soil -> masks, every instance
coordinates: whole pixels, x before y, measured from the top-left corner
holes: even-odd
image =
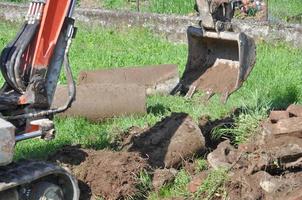
[[[149,164],[154,168],[172,168],[170,167],[178,168],[182,163],[185,159],[194,157],[194,155],[197,155],[205,151],[205,139],[200,129],[197,124],[193,121],[191,117],[184,113],[173,113],[172,115],[164,119],[151,128],[146,129],[141,132],[135,133],[131,135],[125,140],[124,147],[124,151],[139,152],[143,157],[147,159]]]
[[[230,140],[218,141],[210,141],[210,133],[216,126],[230,126],[233,122],[233,116],[237,115],[238,109],[229,117],[212,121],[206,115],[199,120],[199,127],[186,113],[175,113],[159,122],[152,128],[131,128],[118,144],[119,152],[104,150],[99,151],[84,149],[77,146],[66,146],[49,158],[50,161],[57,162],[64,166],[69,168],[78,179],[81,191],[81,199],[85,200],[100,196],[107,200],[125,199],[131,197],[135,199],[145,199],[136,195],[143,193],[138,188],[140,171],[145,170],[152,176],[153,190],[157,191],[164,185],[172,182],[178,172],[171,167],[183,167],[193,177],[187,189],[193,194],[201,186],[211,170],[216,169],[222,166],[227,168],[230,178],[224,187],[230,199],[253,200],[297,200],[302,199],[302,128],[297,121],[301,118],[298,112],[302,107],[292,106],[288,111],[273,111],[263,127],[270,126],[274,128],[263,128],[262,132],[245,143],[235,147]],[[200,172],[194,166],[194,155],[202,152],[203,157],[206,150],[211,152],[207,155],[208,163],[208,170]],[[214,199],[220,199],[217,194]],[[281,128],[283,134],[279,134]]]
[[[81,193],[81,199],[85,200],[90,199],[96,196],[101,196],[107,200],[124,199],[128,197],[135,196],[138,191],[137,186],[139,173],[143,170],[148,168],[146,161],[140,157],[137,153],[104,151],[87,150],[72,146],[67,146],[62,149],[49,158],[51,160],[59,163],[69,168],[77,178],[79,182]]]
[[[272,126],[275,128],[267,129],[263,129],[261,133],[248,141],[247,143],[239,145],[238,148],[233,147],[230,142],[227,140],[219,144],[215,150],[208,155],[208,163],[212,168],[225,167],[229,169],[230,180],[226,185],[226,189],[230,199],[254,200],[255,199],[261,200],[286,199],[297,200],[302,198],[301,192],[302,188],[302,126],[298,122],[300,118],[283,111],[273,111],[269,119],[265,122],[266,126]],[[301,106],[289,112],[297,112]],[[294,128],[295,135],[292,134]],[[278,133],[282,130],[282,134]]]
[[[197,87],[198,88],[202,90],[210,97],[216,93],[218,93],[222,94],[223,98],[228,98],[229,94],[236,90],[236,85],[238,77],[239,71],[239,67],[238,62],[232,62],[228,61],[228,62],[217,59],[217,60],[214,65],[207,70],[200,78]]]

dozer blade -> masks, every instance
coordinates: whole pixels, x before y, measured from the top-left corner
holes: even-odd
[[[254,40],[245,34],[244,33],[224,32],[219,33],[215,32],[205,31],[201,28],[189,27],[187,32],[188,36],[189,49],[188,60],[185,71],[181,80],[179,87],[187,96],[192,96],[196,89],[197,90],[205,92],[207,99],[211,98],[214,94],[218,93],[222,95],[221,97],[223,102],[226,102],[230,95],[241,87],[244,82],[253,68],[256,58],[256,48]]]

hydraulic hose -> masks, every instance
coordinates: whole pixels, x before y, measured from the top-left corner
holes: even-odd
[[[67,110],[75,99],[76,93],[76,87],[75,82],[73,78],[72,71],[69,63],[68,50],[70,46],[71,42],[71,38],[70,37],[67,43],[67,47],[66,49],[63,63],[67,80],[68,86],[68,100],[64,105],[60,107],[55,109],[51,109],[44,111],[30,113],[14,116],[6,116],[2,117],[3,119],[10,120],[26,119],[31,118],[35,118],[47,116],[63,112]]]

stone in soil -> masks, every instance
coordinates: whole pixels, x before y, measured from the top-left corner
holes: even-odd
[[[302,139],[301,135],[302,131],[302,117],[287,116],[286,114],[279,112],[280,115],[276,117],[276,111],[271,115],[271,119],[267,120],[263,125],[264,129],[259,135],[252,138],[245,144],[238,145],[238,149],[231,146],[229,141],[225,141],[218,145],[217,149],[208,155],[208,161],[212,168],[217,168],[221,166],[228,167],[237,160],[229,173],[230,179],[226,186],[228,193],[230,199],[255,200],[253,199],[266,200],[282,200],[284,199],[297,200],[301,199],[302,183]],[[238,155],[241,155],[238,161]]]
[[[294,104],[290,105],[287,109],[287,112],[289,112],[291,116],[298,117],[302,117],[302,105],[299,105]]]
[[[215,150],[209,154],[208,153],[207,159],[209,164],[213,169],[217,169],[221,167],[229,168],[236,159],[236,155],[234,153],[235,148],[231,145],[229,140],[227,140],[219,144]]]
[[[270,116],[269,114],[269,118],[272,123],[276,123],[280,120],[284,119],[288,119],[290,116],[288,111],[271,111]]]
[[[132,152],[139,152],[142,156],[146,158],[151,166],[157,168],[157,167],[162,168],[178,168],[186,158],[191,158],[195,156],[193,155],[199,154],[205,151],[205,139],[200,129],[197,124],[193,121],[191,117],[184,113],[173,113],[171,116],[164,119],[153,127],[138,133],[128,136],[131,137],[125,140],[129,143],[125,144],[123,149]]]
[[[283,119],[280,120],[276,123],[272,123],[268,121],[262,124],[263,129],[268,138],[268,140],[273,137],[278,137],[286,135],[288,136],[290,135],[302,138],[302,117],[291,117],[293,118]]]

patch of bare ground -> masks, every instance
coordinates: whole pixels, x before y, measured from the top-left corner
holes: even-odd
[[[138,179],[140,172],[148,167],[147,162],[136,153],[122,152],[115,152],[103,150],[101,151],[82,149],[78,147],[67,146],[52,156],[51,156],[50,160],[58,162],[62,165],[68,167],[78,179],[81,192],[81,199],[85,200],[100,196],[107,200],[124,199],[133,196],[135,196],[138,191],[137,186],[139,183]]]

